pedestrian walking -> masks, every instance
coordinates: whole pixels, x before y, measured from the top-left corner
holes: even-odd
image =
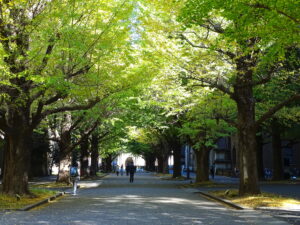
[[[129,164],[126,164],[126,176],[130,175],[129,174]]]
[[[133,183],[134,179],[134,174],[136,169],[135,168],[134,164],[133,163],[129,165],[128,168],[129,173],[130,177],[129,181],[131,182],[129,183]]]
[[[123,163],[120,168],[120,173],[122,177],[123,175]]]
[[[80,176],[78,170],[78,164],[76,163],[74,163],[72,167],[71,165],[70,172],[70,177],[73,187],[73,195],[77,195],[77,189],[78,181],[80,180]]]
[[[119,165],[116,165],[116,169],[115,167],[116,171],[116,174],[118,177],[119,173]]]

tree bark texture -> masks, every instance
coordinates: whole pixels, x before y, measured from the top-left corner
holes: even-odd
[[[253,94],[252,86],[246,85],[248,84],[243,85],[244,81],[240,81],[240,86],[236,90],[238,114],[238,141],[240,168],[240,178],[239,193],[240,195],[251,194],[259,194],[260,192],[258,181],[257,169],[256,148],[256,144],[255,109],[255,104]],[[246,72],[246,78],[241,79],[247,79]]]
[[[60,182],[69,184],[71,183],[70,178],[69,169],[70,171],[71,162],[71,158],[70,154],[66,156],[65,156],[59,160],[59,169],[56,181],[57,182],[61,183]]]
[[[165,174],[169,174],[169,167],[168,160],[170,152],[171,149],[166,137],[162,135],[160,142],[162,143],[160,143],[161,149],[160,147],[160,152],[162,159],[162,163],[163,169],[162,173]]]
[[[202,146],[200,149],[196,150],[195,149],[197,167],[196,172],[196,182],[201,182],[208,181],[209,179],[209,151],[206,146]]]
[[[237,127],[238,139],[240,174],[239,193],[240,195],[251,194],[259,194],[260,190],[258,182],[257,168],[256,147],[256,137],[255,104],[255,100],[253,94],[253,86],[251,85],[252,81],[253,72],[251,68],[251,60],[250,55],[244,58],[242,56],[237,64],[238,73],[234,91],[234,95],[237,106],[237,111],[238,116],[237,121]]]
[[[10,194],[8,195],[18,194],[22,195],[25,194],[29,194],[28,183],[28,174],[30,167],[31,147],[31,131],[27,131],[20,128],[15,130],[10,134],[5,136],[6,146],[4,157],[3,185],[2,189],[3,193]]]
[[[92,135],[91,142],[91,160],[90,175],[92,176],[96,176],[99,169],[98,165],[99,159],[99,140],[98,135]]]
[[[108,155],[104,160],[104,171],[107,172],[112,172],[112,155]]]
[[[173,178],[180,177],[181,177],[182,173],[181,175],[181,146],[179,142],[172,145],[172,147],[174,160],[173,169]]]
[[[166,157],[166,154],[163,158],[163,174],[169,174],[169,167],[168,158],[168,154]]]
[[[80,163],[81,161],[80,173],[81,177],[85,177],[83,178],[89,177],[89,154],[89,142],[87,137],[83,139],[80,145]]]
[[[150,154],[148,154],[145,156],[146,168],[147,171],[155,171],[155,162],[156,158],[154,154],[148,153]]]
[[[72,123],[71,114],[70,115],[69,113],[65,115],[64,121],[62,125],[61,138],[60,136],[59,147],[59,158],[58,156],[59,162],[59,169],[56,182],[64,182],[69,184],[70,182],[70,177],[69,170],[72,162],[71,161],[71,156],[72,152],[69,149],[71,145],[71,138],[70,127],[72,126],[71,121]]]
[[[164,163],[163,156],[157,156],[158,165],[157,168],[157,172],[159,173],[163,173],[164,164],[163,161]]]

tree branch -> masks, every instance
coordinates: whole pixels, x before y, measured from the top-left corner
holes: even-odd
[[[90,128],[90,129],[85,132],[80,138],[79,140],[71,145],[68,150],[71,151],[77,146],[81,144],[83,141],[85,139],[90,136],[92,132],[96,129],[99,124],[99,120],[100,122],[99,117],[93,124]]]
[[[234,127],[238,127],[238,125],[236,121],[226,117],[223,115],[216,113],[214,119],[219,120],[219,119],[223,120],[227,123]]]
[[[256,129],[258,127],[265,121],[274,115],[275,113],[288,104],[294,102],[292,101],[300,100],[300,95],[298,94],[296,94],[289,97],[289,98],[283,101],[270,109],[265,114],[261,116],[261,118],[256,121],[255,125]]]
[[[208,49],[209,49],[209,47],[202,44],[198,45],[195,44],[191,41],[182,33],[181,35],[180,33],[180,38],[186,40],[188,43],[189,44],[193,47],[197,48]]]
[[[35,100],[37,99],[44,94],[46,90],[41,90],[39,91],[33,95],[32,95],[30,99],[31,99],[31,103]]]
[[[89,65],[87,65],[83,67],[77,71],[73,73],[71,71],[67,72],[67,78],[71,78],[79,75],[87,73],[90,69],[92,67]]]
[[[224,93],[229,95],[232,98],[234,98],[234,93],[230,91],[230,89],[221,84],[218,84],[218,80],[210,80],[212,79],[201,77],[203,78],[197,77],[189,76],[185,78],[189,79],[199,81],[206,84],[205,86],[211,87],[212,88],[216,88]]]
[[[41,100],[39,101],[38,106],[35,112],[36,113],[32,113],[32,126],[34,129],[45,116],[42,115],[42,113],[44,106],[49,105],[57,101],[61,98],[65,97],[67,97],[63,95],[59,93],[45,101]],[[42,94],[44,94],[43,92]]]
[[[107,136],[110,132],[108,131],[106,132],[105,133],[98,136],[98,139],[101,140]]]
[[[272,76],[276,69],[276,68],[274,65],[268,72],[266,76],[257,81],[253,81],[251,85],[254,86],[255,86],[267,83],[272,79]]]
[[[73,124],[70,128],[69,131],[70,132],[78,126],[80,122],[84,119],[84,116],[80,116]]]
[[[221,34],[225,32],[226,31],[222,28],[220,23],[214,23],[212,20],[208,19],[207,21],[210,25],[211,27],[206,28],[209,29],[214,32]]]
[[[78,105],[70,106],[65,106],[54,109],[50,109],[45,111],[41,114],[42,118],[43,118],[49,115],[61,112],[69,111],[84,110],[89,109],[96,105],[101,99],[98,97],[92,100],[89,100],[87,104]]]
[[[210,47],[202,44],[198,45],[197,45],[190,40],[182,33],[181,32],[180,37],[181,39],[186,40],[188,44],[195,48],[208,49],[210,49]],[[231,59],[233,59],[237,56],[235,54],[229,51],[225,51],[221,49],[214,49],[214,51],[215,51],[222,54],[227,56]],[[189,32],[195,34],[199,39],[199,35],[194,32]]]
[[[252,82],[252,84],[250,85],[255,86],[267,83],[271,80],[272,76],[271,72],[270,74],[269,72],[266,77],[264,77],[261,79],[257,81]]]
[[[300,24],[300,20],[298,20],[298,19],[294,17],[289,15],[286,13],[282,11],[277,9],[273,9],[268,6],[265,5],[260,3],[255,3],[257,4],[245,4],[248,6],[254,8],[265,9],[271,11],[275,11],[279,14],[284,16],[288,18],[294,22],[298,24]]]
[[[50,98],[44,102],[44,105],[49,105],[59,100],[60,99],[67,97],[67,95],[64,95],[60,93],[57,93],[56,95]]]
[[[10,95],[12,92],[19,91],[18,88],[15,87],[11,85],[0,84],[0,93],[4,93]]]
[[[101,32],[98,36],[91,44],[87,49],[83,55],[82,57],[85,57],[94,47],[100,40],[102,37],[106,32],[113,24],[113,22],[115,18],[123,7],[128,0],[124,0],[117,8],[111,16],[106,26]]]

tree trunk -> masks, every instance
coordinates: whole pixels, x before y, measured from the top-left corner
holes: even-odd
[[[28,187],[28,173],[30,168],[31,144],[32,132],[28,130],[24,130],[24,128],[17,129],[17,126],[14,131],[10,134],[6,134],[5,137],[6,147],[4,157],[3,185],[2,189],[3,193],[11,195],[17,194],[21,195],[26,194],[30,194]]]
[[[148,171],[155,171],[155,159],[156,159],[154,154],[150,154],[150,153],[146,155],[145,158],[146,164],[146,168],[144,168]]]
[[[95,176],[99,169],[98,167],[99,155],[99,139],[97,135],[92,135],[91,144],[91,163],[90,174],[91,176]]]
[[[209,179],[209,150],[205,147],[203,147],[198,150],[195,151],[196,157],[197,168],[196,171],[196,182],[201,182],[208,181]]]
[[[70,148],[71,144],[71,138],[70,127],[72,126],[71,121],[72,123],[71,114],[70,115],[69,113],[64,115],[64,121],[62,125],[62,131],[59,143],[59,158],[58,156],[59,162],[59,168],[58,175],[56,181],[57,182],[64,182],[68,184],[70,183],[70,176],[69,171],[71,164],[71,155],[72,153],[69,148]]]
[[[163,173],[164,163],[163,157],[162,156],[158,156],[157,158],[158,162],[158,166],[157,171],[159,173]]]
[[[112,155],[108,155],[104,160],[105,164],[105,169],[104,167],[105,171],[106,172],[112,172]]]
[[[251,194],[259,194],[260,192],[259,186],[258,183],[257,166],[256,157],[256,138],[255,131],[256,130],[252,129],[247,130],[245,127],[245,131],[241,130],[238,131],[239,135],[240,163],[240,180],[239,193],[240,195]]]
[[[81,164],[80,171],[81,169],[80,173],[81,177],[85,177],[83,178],[89,177],[89,144],[87,136],[81,143],[80,146],[80,160]]]
[[[240,195],[251,194],[259,194],[260,192],[258,181],[257,169],[256,146],[256,140],[255,117],[254,118],[255,112],[254,100],[252,91],[252,87],[242,86],[238,91],[237,95],[239,100],[237,101],[238,113],[238,141],[240,168],[240,174],[239,193]]]
[[[257,170],[256,145],[256,132],[255,109],[255,99],[253,93],[253,67],[256,62],[255,55],[247,54],[249,55],[242,55],[245,53],[240,53],[240,56],[236,60],[237,72],[236,79],[234,87],[234,93],[233,97],[236,102],[237,106],[237,129],[238,139],[240,176],[239,191],[239,195],[254,194],[259,194],[260,190],[258,180]],[[252,42],[250,41],[245,45],[249,46]]]
[[[169,167],[168,160],[168,156],[169,155],[163,157],[163,174],[169,174]]]
[[[160,148],[162,159],[162,173],[165,174],[169,174],[169,166],[168,161],[170,150],[170,146],[168,142],[166,137],[162,135],[161,137],[160,144]]]
[[[273,119],[272,122],[271,126],[272,130],[272,143],[273,169],[273,175],[272,180],[283,180],[284,178],[283,165],[282,154],[281,141],[280,126],[276,119]]]
[[[70,154],[66,155],[68,156],[60,157],[59,164],[59,169],[57,177],[56,182],[60,182],[69,184],[71,183],[70,178],[69,169],[70,171],[71,162],[71,158]]]
[[[173,145],[173,155],[174,159],[173,170],[173,178],[180,177],[181,177],[182,173],[181,175],[181,147],[180,143],[177,143]]]

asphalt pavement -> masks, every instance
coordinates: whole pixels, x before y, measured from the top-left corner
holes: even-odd
[[[178,181],[162,180],[148,173],[137,173],[133,183],[129,183],[129,178],[125,176],[117,176],[113,173],[102,180],[85,182],[81,181],[80,186],[86,188],[80,188],[76,196],[68,195],[42,207],[26,212],[17,211],[5,212],[0,213],[0,225],[27,224],[57,224],[61,225],[68,224],[86,224],[90,225],[97,224],[108,225],[117,224],[138,225],[151,224],[164,225],[168,224],[173,225],[209,224],[220,225],[243,225],[252,224],[275,225],[282,225],[289,224],[282,220],[261,212],[253,210],[234,210],[226,207],[216,202],[206,199],[195,193],[198,190],[192,189],[184,189],[180,188],[183,182],[190,182],[188,181]]]
[[[280,182],[268,182],[264,181],[260,183],[261,191],[271,193],[300,200],[300,185],[299,181],[294,181],[290,182],[286,181]],[[262,207],[256,210],[258,211],[287,222],[294,225],[300,225],[300,205],[294,206],[296,205],[289,205],[291,206],[286,205],[286,206],[279,208],[272,208]],[[217,183],[225,184],[225,187],[205,188],[199,188],[200,191],[204,191],[219,190],[231,188],[238,188],[239,180],[238,178],[233,177],[219,176],[215,176],[213,180]],[[195,173],[190,173],[192,179],[196,178],[195,177]]]

